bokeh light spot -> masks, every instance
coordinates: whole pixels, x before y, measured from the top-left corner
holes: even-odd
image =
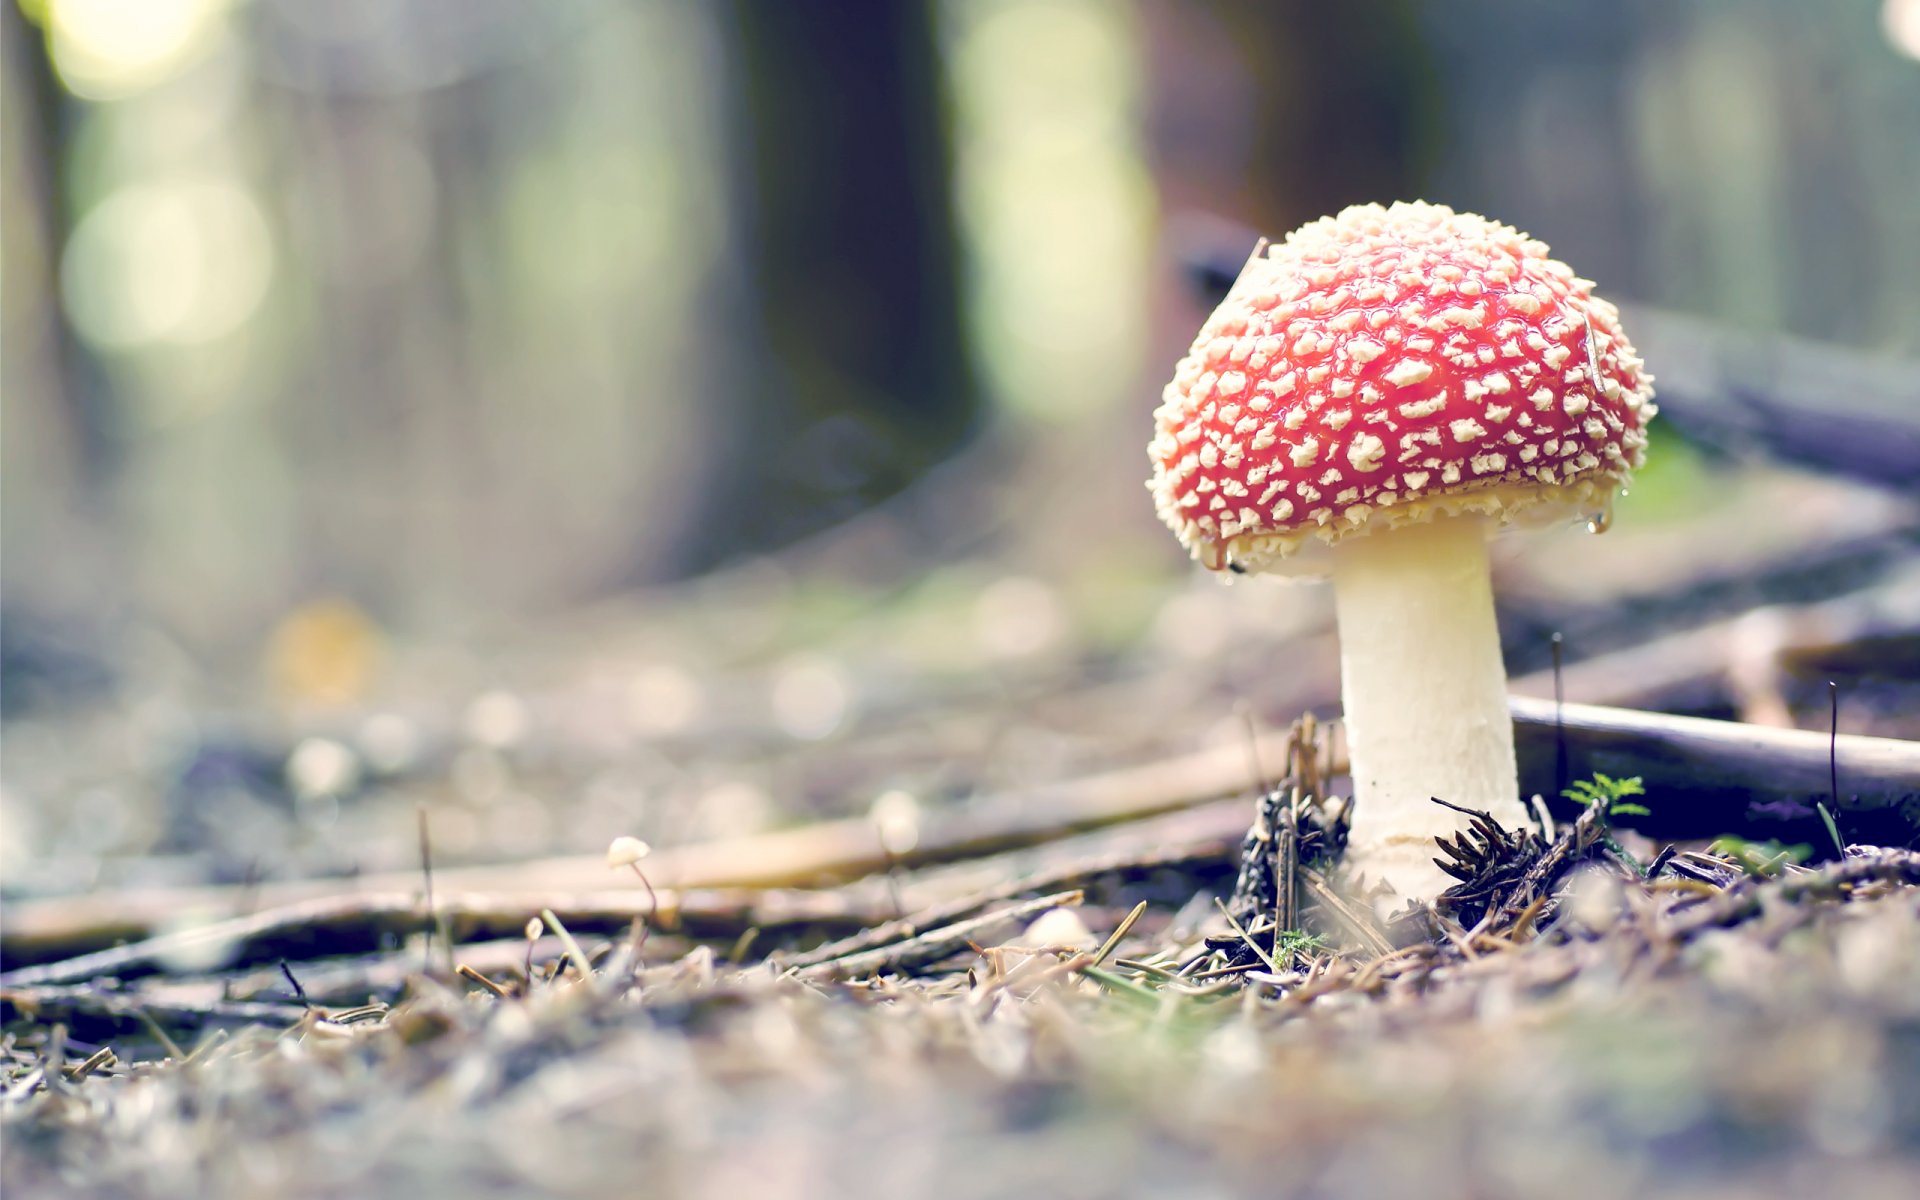
[[[1882,26],[1889,43],[1895,51],[1913,59],[1920,60],[1920,0],[1884,0],[1882,12]]]
[[[265,668],[277,694],[286,702],[298,705],[335,706],[349,703],[364,694],[384,658],[384,640],[374,622],[355,605],[345,599],[329,598],[302,605],[286,615],[271,635],[265,654]]]
[[[252,194],[231,182],[218,179],[193,179],[128,186],[112,193],[83,217],[66,245],[61,271],[64,304],[76,330],[95,347],[112,352],[160,345],[209,343],[236,330],[257,311],[265,297],[272,273],[273,248],[265,216]]]
[[[1066,621],[1053,587],[1034,579],[1014,576],[998,580],[988,585],[979,596],[974,609],[974,629],[981,649],[994,658],[1013,659],[1031,656],[1048,649],[1061,639]]]
[[[77,96],[98,101],[127,96],[170,78],[206,48],[219,28],[228,0],[48,0],[45,10],[51,56],[62,82]]]
[[[797,740],[818,740],[828,737],[840,728],[848,713],[852,698],[851,683],[845,671],[832,661],[819,656],[803,655],[789,660],[775,673],[770,698],[774,719],[782,730]]]

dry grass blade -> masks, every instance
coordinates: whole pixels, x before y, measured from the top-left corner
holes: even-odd
[[[109,1047],[102,1046],[81,1062],[64,1068],[65,1077],[70,1080],[79,1080],[96,1071],[112,1067],[117,1061],[116,1053]]]
[[[810,980],[863,978],[883,971],[908,972],[941,961],[981,941],[986,941],[1052,908],[1079,905],[1085,893],[1076,890],[1057,893],[929,931],[896,944],[852,954],[788,971]]]
[[[1091,958],[1091,965],[1097,966],[1108,957],[1147,910],[1148,902],[1142,899],[1123,919]]]
[[[1788,903],[1811,898],[1837,898],[1862,885],[1873,883],[1920,886],[1920,852],[1895,848],[1865,848],[1863,853],[1798,874],[1776,876],[1769,879],[1741,879],[1716,895],[1701,901],[1677,915],[1672,925],[1675,936],[1689,936],[1705,929],[1736,924],[1760,913],[1768,896]]]
[[[1279,969],[1270,953],[1261,946],[1233,916],[1223,901],[1216,897],[1214,903],[1240,941],[1255,954],[1266,967],[1275,974],[1279,974]]]
[[[543,909],[540,914],[547,926],[562,943],[567,957],[571,959],[580,976],[585,981],[593,978],[593,964],[573,936],[551,909]]]
[[[148,1032],[161,1046],[170,1058],[176,1062],[184,1059],[186,1055],[182,1049],[172,1038],[161,1024],[144,1008],[135,1009],[134,1014]]]
[[[1079,966],[1080,973],[1097,982],[1113,993],[1157,1007],[1167,1000],[1173,998],[1174,993],[1166,993],[1119,974],[1089,963]]]
[[[1276,927],[1281,930],[1299,929],[1298,904],[1298,873],[1300,853],[1299,816],[1302,800],[1301,790],[1297,785],[1291,789],[1288,803],[1284,810],[1284,820],[1275,837],[1275,852],[1277,859]]]
[[[456,967],[456,974],[480,985],[499,999],[511,998],[511,993],[483,973],[471,966],[463,963]]]
[[[1339,896],[1322,873],[1314,868],[1302,866],[1300,870],[1301,879],[1318,904],[1336,919],[1352,939],[1359,941],[1368,950],[1379,957],[1393,952],[1394,947],[1371,914],[1358,909]]]
[[[990,907],[1021,896],[1076,887],[1104,876],[1145,874],[1157,870],[1182,870],[1224,858],[1238,834],[1230,830],[1244,823],[1244,806],[1234,801],[1177,814],[1177,818],[1203,818],[1197,821],[1162,817],[1104,833],[1079,835],[1069,841],[1076,849],[1089,837],[1101,843],[1134,828],[1145,837],[1128,837],[1137,843],[1117,850],[1070,854],[1035,864],[1024,851],[981,859],[982,871],[966,870],[963,877],[990,876],[999,880],[991,885],[916,911],[903,918],[882,919],[849,936],[782,959],[785,966],[803,969],[917,936],[924,931],[971,917]],[[909,894],[933,889],[932,881],[908,887]],[[943,874],[941,887],[952,880]]]

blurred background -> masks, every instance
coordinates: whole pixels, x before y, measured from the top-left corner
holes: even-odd
[[[1160,386],[1249,242],[1355,202],[1418,197],[1484,212],[1535,234],[1615,300],[1664,384],[1659,345],[1718,348],[1698,392],[1745,363],[1755,389],[1794,376],[1797,430],[1873,391],[1897,438],[1920,405],[1920,0],[1629,0],[1610,4],[1101,0],[1,0],[4,307],[0,641],[6,885],[15,892],[375,868],[409,860],[416,809],[456,860],[589,848],[627,831],[669,843],[902,796],[929,804],[1225,737],[1336,698],[1326,597],[1311,588],[1199,580],[1145,496],[1145,447]],[[1915,486],[1878,436],[1879,467],[1680,402],[1612,533],[1503,547],[1502,616],[1516,676],[1543,668],[1550,631],[1592,667],[1569,696],[1787,723],[1825,722],[1825,678],[1846,679],[1845,729],[1916,735]],[[1709,648],[1655,680],[1616,657],[1660,634]]]

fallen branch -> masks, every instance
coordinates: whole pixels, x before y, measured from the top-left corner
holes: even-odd
[[[658,853],[659,878],[736,882],[741,888],[785,882],[846,880],[900,866],[947,863],[1056,841],[1070,835],[1251,793],[1260,783],[1253,761],[1284,762],[1289,737],[1278,733],[1257,741],[1253,756],[1239,743],[1131,769],[975,802],[924,816],[916,849],[890,861],[868,820],[835,820],[752,838],[698,844]],[[1826,799],[1828,739],[1819,734],[1570,703],[1562,712],[1570,779],[1598,772],[1642,777],[1657,801],[1652,816],[1622,822],[1657,837],[1678,838],[1727,834],[1818,841],[1814,803]],[[4,936],[9,960],[26,963],[131,938],[144,940],[182,911],[231,910],[244,900],[239,888],[112,893],[12,903],[5,912]],[[616,932],[649,907],[643,894],[616,892],[537,896],[556,881],[602,878],[605,860],[597,856],[435,872],[439,888],[485,879],[516,884],[515,890],[490,897],[454,896],[446,907],[458,938],[506,936],[541,907],[553,907],[569,925],[593,932]],[[1898,845],[1914,838],[1920,815],[1920,744],[1843,734],[1835,743],[1842,791],[1829,805],[1851,838]],[[713,889],[661,893],[662,910],[675,911],[695,937],[812,923],[860,928],[893,916],[878,895]],[[413,875],[266,885],[260,899],[295,898],[241,922],[283,922],[288,936],[301,936],[300,921],[398,934],[424,928]],[[1516,697],[1512,702],[1524,790],[1556,795],[1555,746],[1560,733],[1552,702]],[[1225,805],[1210,817],[1206,838],[1241,821]],[[991,878],[1007,878],[1008,863],[970,864]],[[362,942],[333,953],[359,953],[376,948]],[[992,886],[984,880],[940,899]],[[1345,769],[1331,754],[1327,773]],[[298,903],[317,906],[300,918]]]
[[[19,1016],[67,1023],[76,1033],[149,1031],[148,1021],[162,1030],[192,1034],[212,1027],[262,1025],[290,1027],[308,1017],[310,1011],[304,1004],[158,997],[136,991],[124,992],[88,986],[52,985],[31,987],[0,987],[0,1012],[7,1021]]]
[[[768,888],[841,882],[892,869],[963,860],[1159,814],[1246,792],[1255,786],[1246,743],[1231,742],[1194,754],[1045,787],[984,798],[923,815],[915,848],[890,857],[867,818],[824,821],[764,835],[702,843],[658,851],[648,861],[648,876],[663,889],[663,906],[675,903],[664,889]],[[43,962],[50,956],[147,938],[179,912],[234,914],[247,902],[278,910],[294,904],[343,902],[341,893],[411,898],[421,884],[418,873],[381,873],[349,879],[321,879],[259,884],[256,888],[214,887],[125,891],[9,904],[4,914],[4,941],[9,962]],[[606,878],[604,855],[565,857],[487,867],[435,868],[436,890],[572,892],[583,881]],[[1289,739],[1282,733],[1260,738],[1255,752],[1266,761],[1283,761]],[[691,921],[694,912],[683,902],[683,915]]]
[[[425,914],[420,898],[412,893],[350,894],[290,905],[169,933],[43,965],[23,967],[0,976],[0,986],[25,987],[77,982],[101,977],[134,978],[184,961],[204,970],[229,968],[278,959],[363,954],[379,950],[383,939],[420,932]],[[877,904],[863,907],[855,896],[834,892],[730,890],[660,894],[663,911],[674,913],[682,930],[691,935],[731,936],[751,927],[772,931],[800,927],[864,928],[886,917]],[[643,892],[458,894],[444,897],[437,908],[456,940],[508,937],[545,909],[554,912],[567,926],[580,932],[617,933],[653,913],[653,903]]]
[[[1825,802],[1855,841],[1901,844],[1920,834],[1920,743],[1852,735],[1830,739],[1826,734],[1569,703],[1558,714],[1552,701],[1516,697],[1511,700],[1523,791],[1557,797],[1556,746],[1563,727],[1569,781],[1602,772],[1617,777],[1641,776],[1651,799],[1649,815],[1620,818],[1618,823],[1660,838],[1683,839],[1734,833],[1746,838],[1826,842],[1815,804]],[[1830,748],[1841,786],[1838,797],[1829,796]]]

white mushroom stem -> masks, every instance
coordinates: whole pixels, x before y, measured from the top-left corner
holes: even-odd
[[[1341,651],[1345,721],[1355,800],[1347,857],[1349,875],[1384,883],[1401,899],[1430,900],[1455,881],[1434,865],[1436,837],[1463,829],[1468,818],[1431,802],[1432,796],[1486,811],[1511,829],[1527,819],[1519,799],[1511,717],[1491,594],[1486,523],[1478,516],[1461,514],[1342,541],[1332,556]]]

